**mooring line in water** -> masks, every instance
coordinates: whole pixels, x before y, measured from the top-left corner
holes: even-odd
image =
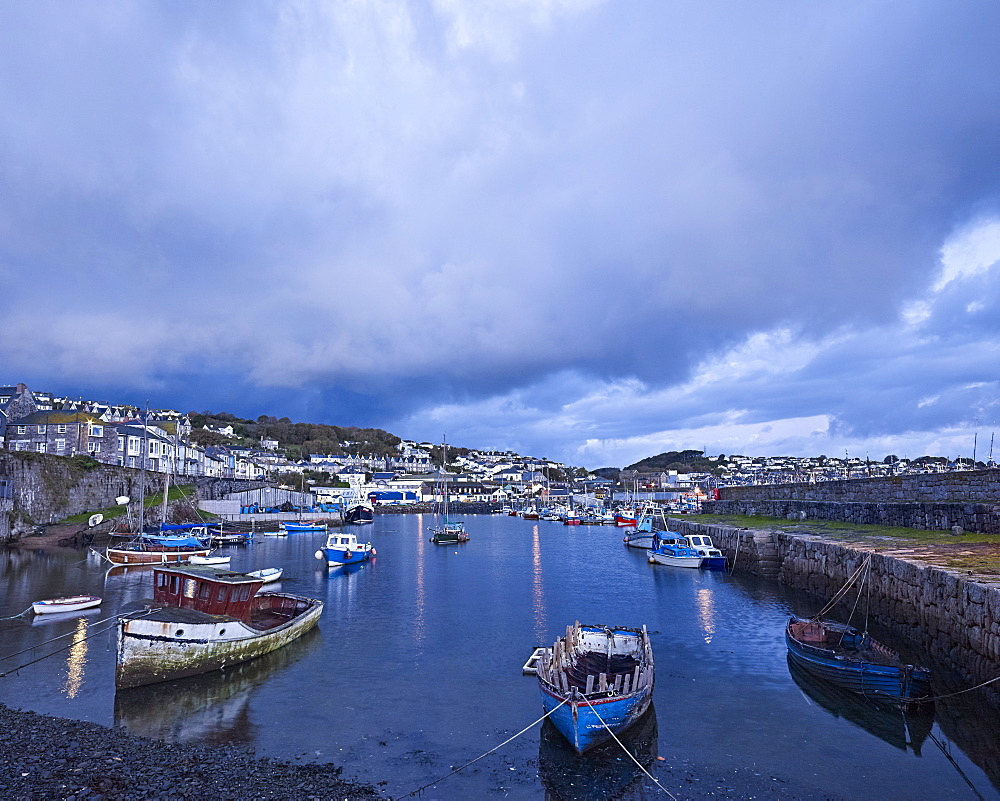
[[[621,741],[607,723],[603,719],[597,711],[594,705],[584,696],[584,700],[601,723],[618,744],[647,777],[662,791],[670,798],[677,801],[676,797],[663,787],[656,778],[652,776]]]
[[[80,643],[106,633],[114,628],[117,624],[119,616],[115,616],[115,623],[104,628],[94,633],[78,639],[74,639],[71,643],[50,653],[14,668],[0,673],[0,678],[4,678],[29,666],[37,663],[71,648]],[[67,635],[61,635],[38,644],[26,650],[32,650]],[[150,610],[140,615],[135,615],[129,616],[133,619],[145,616],[159,610]],[[75,634],[78,632],[69,632],[69,634]],[[11,656],[18,655],[13,653]]]
[[[564,704],[568,703],[569,699],[565,699],[559,704],[540,718],[503,742],[483,754],[455,769],[438,779],[397,798],[396,801],[401,801],[426,789],[463,770],[478,761],[493,753],[543,721]]]
[[[32,611],[33,607],[34,606],[30,606],[18,614],[5,617],[0,617],[0,620],[7,620],[19,618],[25,615],[30,611]]]
[[[70,631],[43,641],[17,652],[0,656],[0,660],[8,659],[38,648],[60,639],[74,635],[76,631]],[[88,628],[100,625],[109,621],[118,619],[120,615],[114,615],[107,618],[88,623]],[[74,618],[77,620],[82,618]]]

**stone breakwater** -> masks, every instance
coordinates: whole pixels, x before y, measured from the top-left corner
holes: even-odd
[[[811,483],[737,486],[719,488],[720,500],[703,503],[703,512],[710,514],[734,514],[803,519],[837,520],[851,523],[906,527],[928,530],[949,530],[957,526],[968,532],[1000,534],[1000,469],[909,475],[894,477],[857,479]]]
[[[0,705],[0,798],[22,801],[45,799],[103,800],[187,798],[203,800],[260,799],[281,799],[291,801],[334,798],[355,801],[383,798],[372,786],[349,783],[340,778],[341,768],[327,764],[294,764],[256,757],[250,752],[227,746],[195,746],[163,743],[127,734],[123,729],[23,712]]]
[[[673,518],[670,524],[682,533],[707,533],[735,566],[733,570],[753,573],[811,593],[824,600],[832,597],[872,552],[870,609],[875,619],[947,664],[972,684],[1000,676],[1000,584],[978,582],[961,573],[889,554],[776,531],[739,529],[721,525],[709,525]],[[1000,703],[1000,686],[990,693],[993,702]]]

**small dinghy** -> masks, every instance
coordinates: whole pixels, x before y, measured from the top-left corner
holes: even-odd
[[[246,575],[260,579],[265,584],[277,581],[281,578],[283,572],[283,568],[265,568],[255,571],[248,572]]]
[[[646,629],[581,626],[577,621],[537,660],[535,669],[544,710],[552,713],[548,718],[580,754],[623,731],[639,719],[650,705],[654,680],[653,654]]]
[[[231,556],[227,555],[193,555],[189,561],[191,565],[223,565],[228,564],[231,560]]]
[[[37,601],[32,604],[34,614],[44,614],[72,612],[95,607],[101,604],[103,598],[89,595],[78,595]]]

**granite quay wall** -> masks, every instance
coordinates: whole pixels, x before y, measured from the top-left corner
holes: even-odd
[[[791,500],[882,503],[954,503],[977,502],[989,504],[1000,503],[1000,469],[927,474],[918,474],[881,478],[868,478],[810,483],[777,484],[720,487],[720,500],[727,501],[752,500]]]
[[[893,556],[873,553],[870,577],[870,611],[875,619],[955,669],[970,684],[1000,676],[1000,585],[977,582],[960,573]],[[870,551],[774,531],[741,529],[718,525],[709,525],[671,518],[671,525],[682,533],[708,533],[734,566],[734,570],[760,575],[826,599],[831,598],[862,563]],[[991,691],[993,702],[1000,704],[1000,691]],[[857,595],[850,593],[851,604]]]
[[[404,514],[432,514],[441,511],[438,504],[428,503],[415,503],[411,504],[375,505],[375,513],[379,515]],[[492,514],[501,508],[500,504],[488,502],[449,502],[449,515],[478,514]]]
[[[740,499],[733,500],[705,501],[701,510],[706,514],[732,514],[799,519],[833,520],[853,523],[903,527],[927,530],[950,530],[957,526],[964,531],[1000,535],[1000,503],[931,503],[927,502],[899,503],[802,500]]]

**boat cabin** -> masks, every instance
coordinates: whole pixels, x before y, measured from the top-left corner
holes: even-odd
[[[355,551],[358,547],[357,535],[340,533],[329,534],[327,541],[326,547],[331,548],[342,548]]]
[[[714,546],[710,536],[704,535],[687,535],[686,538],[688,542],[692,547],[699,548],[701,547],[706,548],[714,548]]]
[[[179,566],[154,569],[154,601],[175,607],[190,609],[213,615],[226,615],[248,622],[251,615],[251,605],[255,595],[264,583],[261,579],[228,570],[206,566]]]

